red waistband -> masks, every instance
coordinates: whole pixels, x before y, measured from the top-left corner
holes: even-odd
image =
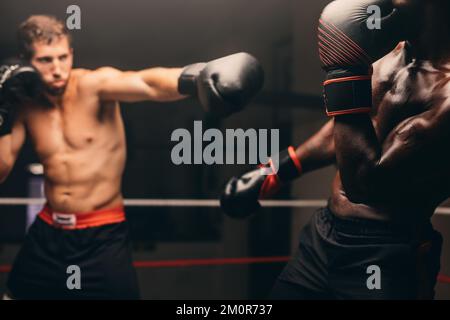
[[[100,226],[109,224],[118,223],[125,221],[125,214],[123,205],[113,208],[81,213],[68,213],[56,212],[51,209],[47,203],[38,215],[40,219],[41,219],[48,224],[55,227],[65,229],[81,229]]]

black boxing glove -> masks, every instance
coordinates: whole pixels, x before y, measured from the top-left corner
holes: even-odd
[[[194,96],[198,98],[205,111],[217,117],[225,117],[241,110],[247,105],[262,88],[264,80],[264,73],[260,64],[256,58],[247,53],[238,53],[205,63],[199,63],[190,65],[184,68],[178,82],[178,90],[180,94]]]
[[[323,11],[319,22],[318,35],[319,52],[323,69],[328,73],[324,85],[324,98],[328,116],[357,113],[369,113],[372,105],[372,94],[371,81],[372,63],[390,52],[405,37],[402,28],[402,19],[398,10],[393,5],[392,0],[337,0],[330,3]],[[375,27],[373,18],[374,14],[373,8],[379,8],[381,12],[380,29],[370,27]]]
[[[302,172],[302,167],[293,147],[290,147],[286,150],[281,152],[278,157],[278,170],[275,170],[274,163],[271,159],[268,164],[246,173],[239,177],[234,177],[229,180],[222,193],[220,200],[220,205],[223,211],[229,216],[235,218],[246,218],[252,214],[260,208],[259,200],[268,199],[274,196],[280,189],[282,185],[300,176]]]
[[[30,99],[35,99],[42,88],[42,84],[40,76],[36,69],[20,59],[14,58],[10,58],[10,59],[3,61],[0,67],[0,136],[6,135],[11,133],[12,115],[12,111],[15,105],[23,103]]]

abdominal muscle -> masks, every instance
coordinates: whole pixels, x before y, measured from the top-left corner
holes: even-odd
[[[84,213],[116,207],[122,205],[121,184],[121,178],[125,161],[124,152],[117,151],[113,152],[106,150],[100,150],[96,148],[90,148],[90,150],[77,151],[71,152],[61,152],[51,157],[43,162],[45,175],[45,194],[48,203],[52,210],[59,212],[76,213]]]
[[[53,211],[64,213],[85,213],[112,208],[122,205],[121,180],[126,159],[126,151],[125,132],[120,112],[120,105],[116,102],[99,101],[96,93],[79,86],[81,76],[85,73],[73,71],[66,90],[58,105],[33,105],[24,110],[24,121],[36,152],[44,168],[44,178],[45,194],[48,204]]]

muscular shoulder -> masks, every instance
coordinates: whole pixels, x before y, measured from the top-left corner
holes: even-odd
[[[428,111],[418,116],[418,118],[423,120],[427,120],[426,122],[422,122],[422,124],[427,124],[431,126],[438,126],[447,128],[445,132],[449,132],[450,124],[450,79],[446,79],[446,84],[441,86],[440,88],[436,88],[432,94],[430,102],[430,107]]]
[[[78,79],[79,88],[84,89],[97,90],[100,86],[100,85],[112,78],[116,77],[122,73],[121,71],[115,68],[111,67],[102,67],[94,70],[82,69],[78,69],[74,70],[75,75]]]
[[[440,107],[444,111],[450,109],[450,64],[447,66],[441,66],[434,68],[431,70],[434,75],[434,81],[431,93],[431,96],[434,102],[433,107]]]
[[[438,81],[436,83],[435,90],[438,95],[449,98],[450,96],[450,69],[448,70],[442,71],[442,75]]]
[[[373,64],[373,78],[376,83],[383,83],[390,82],[400,68],[404,67],[405,42],[400,42],[395,49],[381,59],[377,61]]]

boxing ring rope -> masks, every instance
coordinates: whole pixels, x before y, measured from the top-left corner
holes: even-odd
[[[135,268],[166,268],[189,267],[214,266],[235,265],[265,264],[274,263],[287,263],[291,257],[288,256],[272,256],[268,257],[252,257],[230,258],[220,258],[198,259],[184,259],[164,260],[142,261],[134,261],[133,264]],[[440,283],[450,284],[450,276],[439,274],[436,280]],[[9,273],[12,267],[11,265],[0,265],[0,273]]]
[[[185,267],[225,265],[243,265],[256,264],[279,263],[286,263],[290,258],[288,255],[281,257],[254,257],[232,258],[193,259],[183,259],[152,261],[134,261],[135,268],[162,268]],[[209,199],[204,200],[198,199],[124,199],[124,205],[132,207],[205,207],[216,208],[220,205],[219,200]],[[269,208],[313,208],[322,207],[327,205],[327,200],[323,199],[309,199],[305,200],[267,200],[261,201],[261,206]],[[0,198],[0,205],[43,205],[47,201],[43,198]],[[450,215],[450,207],[438,207],[434,214],[443,215]],[[442,274],[438,276],[438,282],[450,284],[450,277]],[[0,273],[6,273],[10,271],[11,265],[0,265]]]
[[[219,200],[209,199],[204,200],[202,199],[124,199],[125,206],[134,207],[193,207],[200,208],[202,207],[215,208],[219,207]],[[268,208],[315,208],[322,207],[327,205],[327,200],[322,199],[310,199],[306,200],[265,200],[261,201],[261,206]],[[0,205],[43,205],[47,201],[43,198],[0,198]],[[438,215],[450,215],[450,207],[438,207],[434,213]]]
[[[219,207],[219,200],[211,199],[124,199],[124,205],[132,207],[209,207],[214,208]],[[327,205],[327,200],[323,199],[308,199],[304,200],[266,200],[260,201],[263,207],[272,208],[315,208],[322,207]],[[0,198],[0,205],[42,205],[47,201],[43,198]],[[435,214],[442,215],[450,215],[450,207],[438,207],[435,212]]]

